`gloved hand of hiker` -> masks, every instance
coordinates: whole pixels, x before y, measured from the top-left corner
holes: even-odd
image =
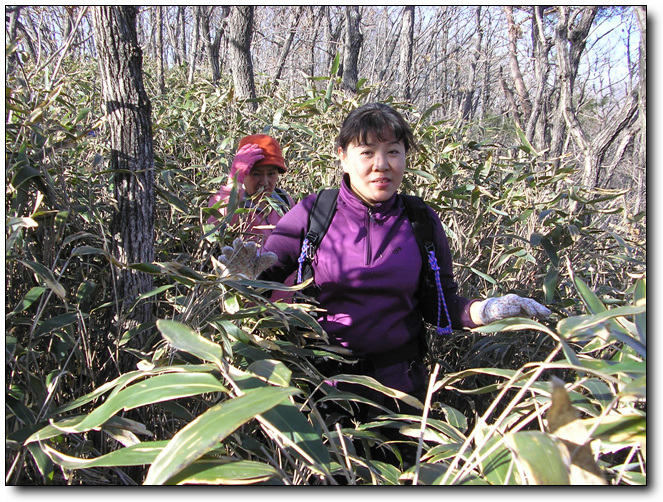
[[[265,158],[262,148],[256,144],[248,143],[240,148],[237,152],[232,163],[229,175],[229,183],[236,177],[236,182],[242,184],[256,162]]]
[[[244,243],[241,238],[236,238],[233,243],[233,246],[226,246],[222,248],[222,254],[219,258],[219,262],[224,275],[237,276],[242,275],[250,279],[254,279],[264,270],[276,263],[277,259],[277,255],[272,252],[265,252],[259,253],[256,243],[251,241]]]
[[[550,316],[551,312],[548,308],[529,298],[524,298],[514,294],[508,294],[504,296],[495,298],[490,298],[481,302],[478,311],[481,322],[485,325],[510,317],[525,317],[546,318]]]

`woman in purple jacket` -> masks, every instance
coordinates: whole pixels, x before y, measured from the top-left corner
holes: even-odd
[[[344,174],[337,201],[337,210],[312,262],[315,286],[314,297],[324,311],[318,320],[332,343],[349,349],[361,363],[343,368],[319,368],[328,376],[337,371],[367,374],[387,386],[423,398],[428,380],[418,348],[424,324],[415,296],[423,263],[402,199],[397,193],[405,171],[407,153],[415,147],[412,131],[401,115],[386,104],[370,103],[352,111],[344,122],[336,142],[337,151]],[[550,311],[532,300],[513,295],[481,301],[459,297],[453,274],[451,252],[439,218],[432,209],[427,208],[434,223],[435,246],[442,288],[453,328],[474,327],[510,316],[548,316]],[[261,274],[260,279],[281,282],[297,268],[302,242],[307,231],[308,217],[317,194],[313,194],[302,200],[281,219],[265,244],[264,249],[276,253],[279,261]]]

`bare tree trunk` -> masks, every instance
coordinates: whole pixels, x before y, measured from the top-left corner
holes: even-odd
[[[558,51],[558,65],[560,73],[560,105],[570,133],[583,155],[583,170],[581,183],[587,189],[595,188],[599,184],[600,167],[608,149],[623,133],[632,134],[631,129],[637,117],[638,105],[638,90],[632,91],[618,115],[599,131],[590,135],[583,129],[573,104],[573,85],[582,53],[593,21],[598,11],[598,7],[585,7],[571,16],[568,8],[564,6],[558,7],[559,19],[556,31],[556,44]],[[574,201],[571,209],[576,210],[578,204]]]
[[[212,81],[215,85],[220,81],[221,75],[220,47],[227,24],[227,18],[230,11],[229,6],[221,6],[222,11],[221,18],[215,31],[214,38],[210,39],[211,31],[211,20],[214,9],[214,6],[208,6],[202,17],[202,29],[203,35],[202,37],[206,47],[209,62],[212,73]]]
[[[111,229],[115,255],[123,267],[116,271],[117,290],[122,301],[119,328],[121,333],[153,320],[154,314],[151,303],[142,300],[130,309],[139,296],[153,289],[152,275],[129,269],[126,265],[154,261],[154,160],[151,130],[151,104],[143,86],[142,69],[142,53],[137,41],[136,26],[137,8],[132,6],[114,7],[92,7],[95,37],[102,83],[102,94],[110,136],[110,162],[117,208],[112,218]],[[129,343],[129,347],[140,348],[145,340],[135,335]],[[126,357],[120,360],[121,369],[128,369]]]
[[[165,92],[164,58],[163,28],[163,6],[156,6],[157,11],[156,42],[157,68],[157,79],[159,91],[162,96]]]
[[[16,6],[12,7],[7,7],[6,13],[9,13],[9,18],[8,37],[6,43],[8,44],[16,41],[17,30],[18,20],[22,6]],[[17,57],[18,57],[16,53],[12,53],[7,59],[7,64],[6,69],[8,74],[13,72],[17,62]]]
[[[309,46],[308,50],[309,60],[307,74],[311,77],[316,77],[316,59],[315,55],[316,51],[316,46],[318,39],[318,35],[322,18],[322,7],[317,13],[313,6],[307,6],[308,13],[313,31],[312,35],[309,41]]]
[[[321,23],[323,27],[323,32],[325,44],[325,49],[326,57],[323,61],[323,70],[328,73],[336,52],[337,51],[331,47],[333,47],[331,23],[329,8],[329,6],[321,6]]]
[[[345,38],[344,43],[342,84],[342,88],[354,94],[357,93],[359,52],[360,53],[363,37],[359,28],[361,16],[358,6],[345,6]]]
[[[400,38],[400,54],[398,72],[398,82],[403,100],[408,101],[411,99],[411,70],[413,54],[414,34],[414,6],[405,6],[403,11]]]
[[[647,128],[646,121],[647,93],[646,46],[647,39],[646,37],[647,15],[646,8],[638,6],[634,7],[637,17],[641,35],[640,43],[639,66],[639,111],[640,127],[637,144],[638,145],[636,166],[637,172],[637,193],[633,213],[638,214],[643,208],[643,200],[646,195],[645,183],[647,162],[646,149]]]
[[[187,58],[186,27],[186,6],[178,6],[177,14],[178,18],[177,24],[180,30],[179,35],[176,40],[178,51],[180,58],[180,63],[185,66]]]
[[[506,13],[509,27],[509,62],[512,76],[516,92],[517,102],[525,118],[530,116],[532,107],[527,89],[518,63],[517,44],[519,29],[515,24],[513,18],[513,8],[510,6],[505,6],[504,9]]]
[[[513,118],[516,124],[522,129],[522,125],[521,116],[519,112],[518,107],[515,96],[512,91],[509,87],[504,78],[504,71],[502,65],[499,68],[498,77],[499,83],[502,91],[509,104]]]
[[[280,79],[281,79],[287,58],[290,52],[291,45],[294,38],[301,15],[303,11],[303,6],[299,6],[294,9],[289,30],[282,48],[277,67],[277,71],[274,80],[275,85],[278,85]]]
[[[477,29],[476,42],[473,56],[470,63],[470,72],[466,86],[461,99],[460,114],[460,118],[463,120],[469,120],[472,114],[472,107],[475,87],[476,85],[476,72],[477,66],[481,53],[481,48],[483,37],[483,31],[481,27],[481,6],[476,6],[476,17]]]
[[[542,6],[533,6],[532,31],[532,38],[534,57],[535,90],[531,113],[527,120],[525,132],[527,138],[537,149],[543,150],[548,143],[546,140],[546,117],[547,113],[546,86],[550,70],[550,66],[548,58],[552,45],[552,41],[546,38],[544,27],[544,12],[546,8]]]
[[[229,52],[231,68],[236,95],[241,99],[256,99],[256,93],[250,45],[253,31],[254,6],[235,6],[231,8],[229,24]],[[257,110],[257,102],[252,102],[248,104],[253,110]]]
[[[395,50],[396,46],[398,43],[398,36],[390,30],[390,24],[388,17],[388,12],[385,8],[384,19],[382,25],[384,29],[384,33],[381,37],[384,42],[380,60],[377,62],[379,67],[377,81],[382,82],[391,78],[391,75],[386,72],[393,71],[391,63]]]
[[[205,6],[196,6],[194,9],[194,29],[191,47],[188,78],[188,84],[192,86],[194,79],[198,50],[200,39],[200,31],[201,19]]]

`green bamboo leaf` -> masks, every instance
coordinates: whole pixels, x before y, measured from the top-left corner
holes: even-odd
[[[38,223],[33,219],[29,217],[12,217],[7,220],[6,226],[11,227],[13,231],[17,228],[33,228],[38,227]]]
[[[417,399],[403,392],[385,386],[381,384],[376,380],[374,378],[363,375],[340,374],[332,377],[329,380],[337,382],[353,383],[362,385],[386,395],[387,396],[398,399],[418,409],[423,410],[423,404]]]
[[[132,382],[136,380],[140,380],[151,376],[175,373],[179,374],[184,373],[197,373],[210,372],[214,371],[216,367],[211,364],[188,364],[179,366],[177,365],[156,368],[150,371],[139,370],[126,373],[109,382],[103,384],[93,391],[53,410],[51,416],[56,416],[73,410],[91,402],[97,399],[107,392],[111,391],[109,397],[114,396]]]
[[[613,398],[612,390],[605,382],[597,378],[591,378],[582,382],[581,386],[586,389],[591,397],[600,403],[602,410],[611,405]]]
[[[228,392],[226,388],[212,375],[208,373],[171,373],[156,376],[134,384],[110,397],[102,404],[86,415],[60,421],[46,427],[31,436],[25,443],[41,440],[65,433],[79,433],[99,427],[121,410],[127,410],[156,403],[205,393]]]
[[[51,271],[46,267],[39,263],[26,260],[18,260],[18,261],[34,271],[56,295],[64,300],[66,296],[66,292],[64,288],[57,280]]]
[[[550,267],[544,279],[543,288],[545,298],[544,300],[546,304],[551,304],[554,299],[554,294],[556,289],[559,272],[556,267]]]
[[[590,313],[597,314],[604,312],[607,310],[605,306],[598,297],[587,285],[584,281],[575,275],[569,266],[569,270],[571,273],[572,279],[577,291]]]
[[[516,124],[515,128],[518,136],[521,142],[520,148],[527,153],[536,156],[538,155],[537,151],[533,147],[520,127],[519,128]]]
[[[607,416],[585,419],[576,420],[572,424],[584,432],[587,438],[591,431],[591,438],[614,443],[630,444],[637,442],[642,444],[646,444],[647,420],[645,415],[635,414],[627,414],[623,415],[615,413]]]
[[[39,299],[46,289],[46,288],[39,286],[30,289],[21,300],[14,309],[8,316],[8,317],[23,311],[30,307],[33,303]]]
[[[151,274],[162,274],[162,269],[158,264],[150,263],[138,263],[129,265],[129,268],[135,270]]]
[[[446,404],[442,403],[435,403],[438,408],[443,412],[446,417],[447,421],[452,426],[460,431],[465,432],[468,426],[467,421],[467,417],[462,413],[458,410]]]
[[[281,433],[296,451],[298,456],[302,458],[312,469],[326,475],[330,474],[330,460],[329,453],[320,436],[295,404],[291,402],[284,402],[265,412],[262,417]],[[244,391],[264,387],[265,383],[261,380],[248,374],[234,377],[236,384]],[[261,360],[253,364],[261,363]]]
[[[323,111],[326,112],[328,108],[331,103],[332,93],[336,75],[337,75],[340,63],[340,53],[336,53],[330,72],[329,80],[323,104]]]
[[[228,462],[227,460],[211,459],[201,459],[191,464],[165,482],[169,485],[185,485],[189,484],[200,485],[247,485],[266,481],[279,476],[279,472],[272,466],[261,462],[246,460]]]
[[[371,460],[371,471],[375,473],[377,477],[378,475],[380,485],[398,485],[398,479],[401,473],[399,469],[393,465],[385,462],[375,460]]]
[[[159,485],[163,484],[210,450],[242,424],[265,412],[299,391],[292,388],[267,387],[248,391],[245,395],[222,402],[212,407],[176,434],[155,460],[148,471],[144,485]]]
[[[176,321],[168,320],[157,320],[156,325],[158,329],[166,340],[177,349],[191,354],[202,359],[213,363],[220,367],[222,366],[223,350],[221,346],[203,337],[187,326]]]
[[[515,456],[516,460],[522,467],[531,485],[570,485],[569,470],[563,452],[558,443],[551,435],[537,431],[525,431],[507,434],[505,443]]]
[[[66,313],[41,322],[33,335],[37,338],[43,335],[54,331],[75,323],[78,319],[78,315],[75,313]]]
[[[493,435],[486,443],[481,451],[481,467],[482,473],[486,480],[493,485],[513,485],[517,484],[513,467],[513,457],[511,451],[503,444],[494,448],[496,449],[486,456],[483,455],[492,449],[501,438]]]
[[[588,315],[576,316],[564,319],[559,322],[557,328],[560,334],[566,338],[577,336],[586,333],[592,328],[605,324],[607,325],[610,336],[626,344],[642,356],[646,358],[646,346],[632,336],[614,320],[616,318],[646,313],[646,306],[622,306],[603,311],[594,315]]]
[[[619,375],[617,374],[634,375],[645,374],[647,369],[646,361],[640,361],[629,359],[622,361],[614,361],[594,359],[582,359],[581,363],[581,367],[591,371],[597,375]]]
[[[646,399],[647,395],[646,382],[646,375],[630,382],[620,391],[619,395],[623,398],[627,398]]]
[[[166,291],[175,287],[175,286],[171,284],[169,285],[164,285],[156,288],[148,292],[142,294],[138,296],[134,303],[138,303],[140,301],[150,297],[158,295],[165,291]]]
[[[12,179],[11,183],[14,188],[18,188],[24,183],[28,180],[32,178],[41,176],[41,171],[29,165],[25,165],[19,169]]]
[[[408,168],[406,170],[407,173],[414,174],[423,178],[429,181],[434,182],[436,181],[436,177],[431,174],[421,170]]]
[[[441,103],[435,103],[430,107],[424,111],[424,112],[419,120],[419,124],[421,124],[436,110],[443,106],[443,104]]]
[[[84,245],[86,246],[81,246],[77,247],[72,251],[71,256],[80,256],[98,254],[105,255],[108,253],[104,249],[96,247],[90,246]]]
[[[285,366],[281,361],[263,359],[254,362],[247,367],[247,371],[255,374],[265,379],[268,383],[282,387],[289,387],[292,371]]]
[[[497,285],[497,281],[487,274],[484,273],[470,266],[470,270],[477,275],[490,283],[494,285]]]
[[[559,257],[556,248],[552,243],[549,238],[544,236],[541,239],[540,243],[552,263],[553,267],[557,268],[559,265]]]
[[[76,303],[79,304],[92,297],[93,293],[97,290],[98,284],[92,281],[84,281],[78,286],[76,293]]]
[[[493,333],[503,331],[532,330],[541,331],[549,335],[556,341],[562,345],[567,360],[572,364],[581,365],[574,351],[568,345],[562,337],[544,325],[534,320],[518,317],[514,317],[497,321],[487,325],[474,328],[472,330],[484,333]]]
[[[36,464],[41,475],[47,480],[46,484],[51,484],[54,472],[53,466],[53,462],[43,451],[38,444],[33,443],[26,446],[32,456]]]
[[[156,459],[159,454],[168,444],[170,440],[163,440],[161,441],[145,442],[119,449],[104,455],[90,459],[74,457],[64,454],[52,448],[47,443],[39,443],[40,447],[50,458],[54,463],[66,469],[74,470],[101,467],[115,467],[128,466],[149,465]]]

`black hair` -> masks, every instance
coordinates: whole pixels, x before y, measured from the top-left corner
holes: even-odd
[[[388,105],[381,103],[368,103],[350,112],[344,121],[336,141],[336,149],[340,148],[345,151],[350,144],[365,144],[370,134],[376,134],[378,141],[388,141],[393,135],[397,141],[403,141],[406,153],[417,148],[412,130],[400,113]]]

